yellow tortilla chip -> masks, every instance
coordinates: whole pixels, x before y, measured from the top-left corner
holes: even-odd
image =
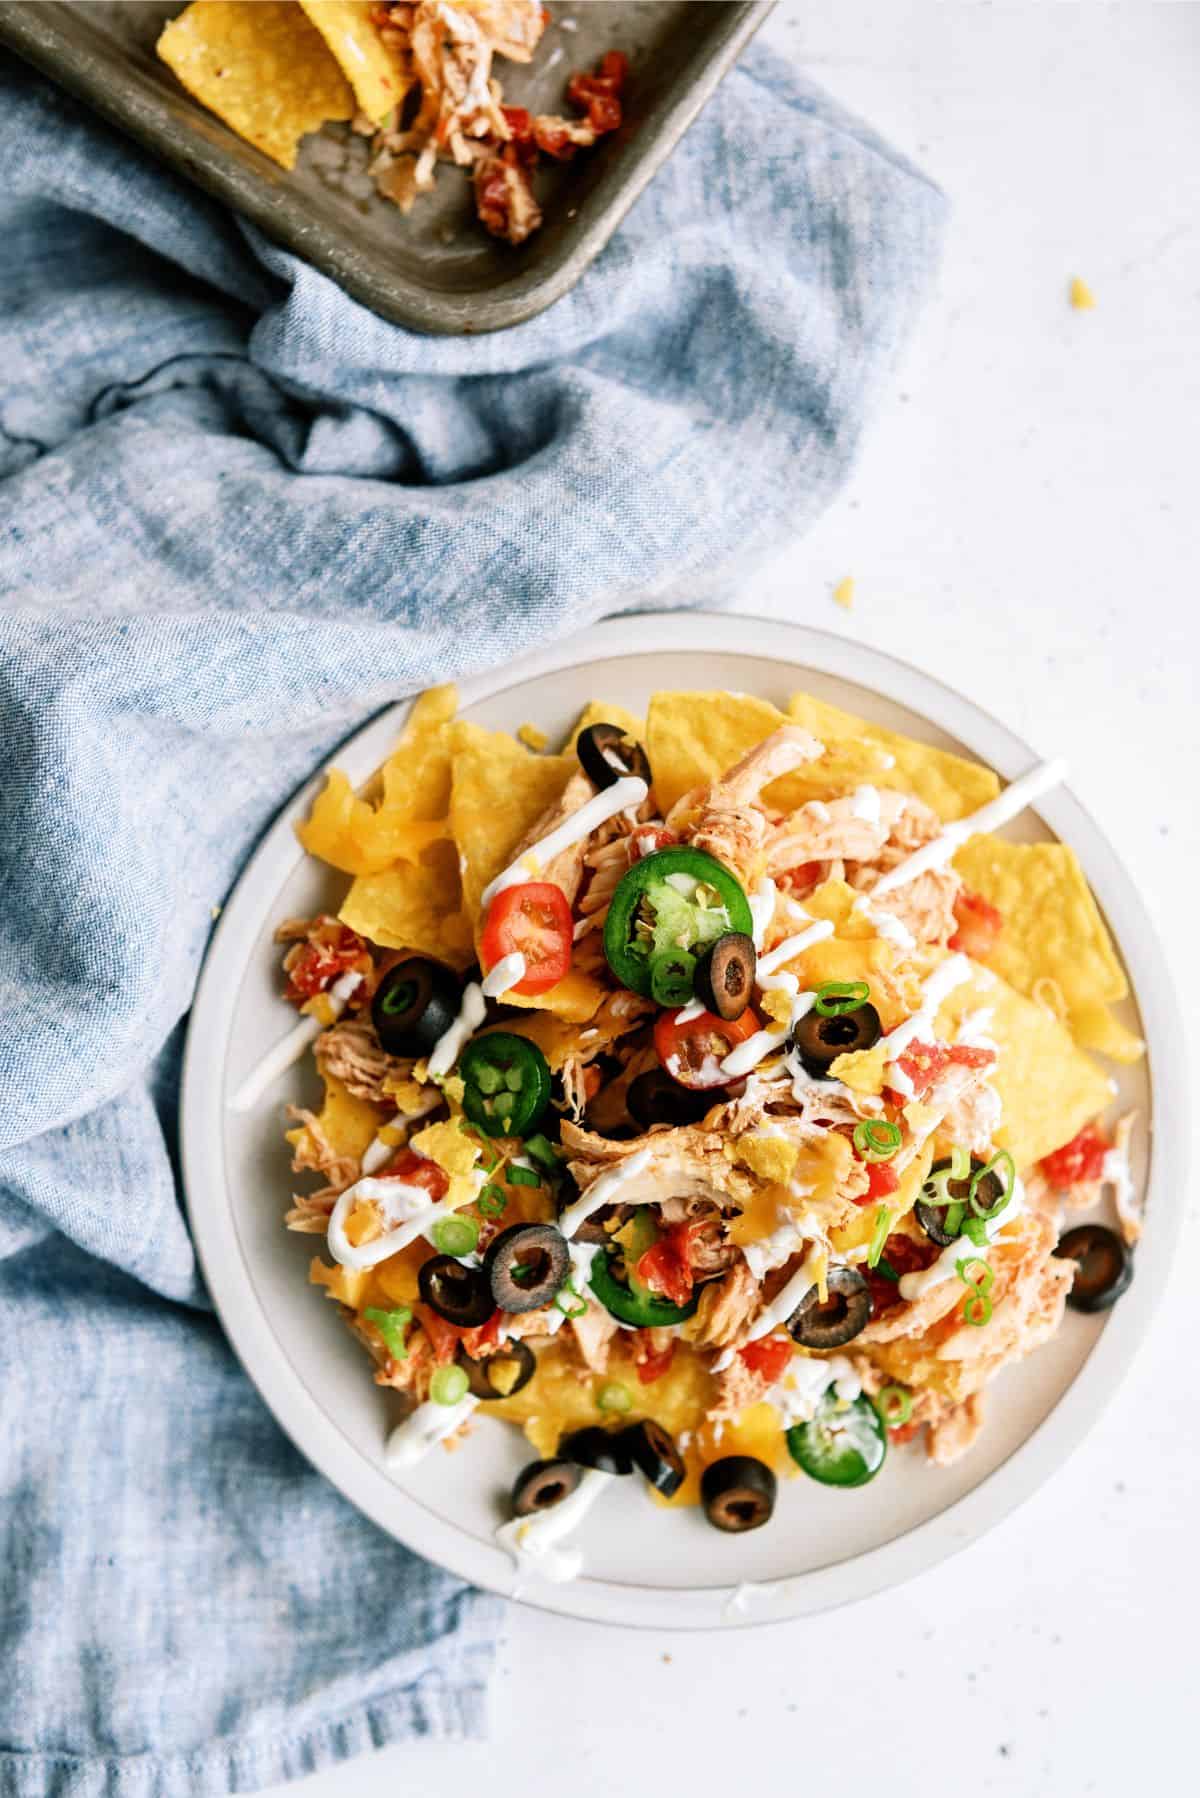
[[[590,701],[572,729],[563,753],[574,753],[576,743],[581,732],[599,723],[606,722],[617,726],[627,735],[639,742],[645,742],[646,723],[621,705],[606,701]]]
[[[185,89],[243,138],[286,169],[294,167],[300,139],[327,121],[351,119],[355,109],[354,94],[322,37],[298,6],[278,0],[258,0],[252,5],[233,0],[197,0],[165,26],[156,49]]]
[[[1077,1041],[1126,1061],[1137,1059],[1143,1049],[1140,1041],[1114,1020],[1106,1007],[1128,996],[1128,984],[1104,922],[1074,851],[1062,843],[1022,844],[982,835],[972,837],[957,854],[953,863],[969,889],[980,894],[1003,913],[1003,926],[987,964],[1021,993],[1032,998],[1040,982],[1052,981],[1065,1001],[1068,1023]]]
[[[373,20],[379,0],[300,0],[300,5],[325,42],[350,83],[360,110],[376,124],[402,103],[414,80],[402,57],[389,50]]]
[[[715,780],[753,747],[789,721],[770,703],[750,696],[719,692],[669,691],[654,694],[648,707],[644,739],[654,776],[656,794],[664,816],[691,788]]]
[[[424,850],[416,864],[401,863],[382,872],[356,878],[339,913],[340,920],[380,947],[411,950],[443,961],[460,971],[470,966],[475,956],[471,921],[462,908],[456,849],[452,841],[439,840]]]
[[[413,821],[445,818],[449,808],[451,780],[451,746],[449,729],[457,708],[457,689],[452,683],[424,691],[415,701],[397,745],[381,771],[383,809]]]
[[[547,748],[549,739],[545,731],[531,722],[526,722],[521,725],[515,733],[517,740],[534,753],[540,753]]]
[[[379,1130],[380,1112],[374,1105],[353,1095],[340,1079],[330,1073],[323,1075],[324,1087],[323,1103],[316,1117],[318,1126],[324,1139],[337,1155],[361,1159],[362,1155]],[[287,1141],[297,1150],[307,1147],[315,1158],[316,1149],[307,1126],[302,1125],[285,1133]]]
[[[1002,1101],[1002,1119],[994,1137],[998,1145],[1009,1149],[1019,1169],[1026,1169],[1065,1143],[1109,1104],[1112,1095],[1110,1083],[1100,1066],[1078,1048],[1067,1028],[1047,1011],[1019,993],[1001,977],[981,970],[973,980],[950,995],[938,1015],[938,1036],[952,1041],[959,1021],[967,1012],[988,1009],[993,1014],[987,1028],[999,1051],[999,1062],[990,1078]]]
[[[864,1204],[847,1223],[831,1232],[831,1243],[835,1251],[845,1254],[850,1249],[870,1244],[875,1230],[878,1211],[882,1205],[890,1214],[889,1231],[895,1228],[916,1202],[933,1161],[934,1147],[930,1141],[901,1174],[899,1188],[878,1201]]]
[[[957,820],[980,808],[1000,791],[996,773],[980,764],[877,726],[807,694],[794,694],[789,704],[789,718],[824,743],[827,752],[818,762],[788,778],[797,786],[806,788],[805,799],[850,793],[859,783],[913,793],[947,821]]]
[[[436,1162],[451,1179],[445,1201],[457,1207],[470,1203],[475,1196],[477,1183],[474,1174],[480,1155],[479,1145],[459,1127],[459,1120],[453,1118],[428,1125],[411,1138],[410,1146],[415,1152]]]
[[[557,801],[577,765],[573,757],[534,755],[508,735],[460,720],[449,730],[453,767],[449,814],[451,827],[460,857],[464,906],[473,923],[479,922],[480,895],[489,882],[508,865],[518,845],[541,815]]]
[[[315,801],[309,819],[296,826],[298,839],[309,853],[350,874],[374,874],[400,861],[416,862],[429,844],[449,834],[448,820],[410,821],[383,807],[377,808],[356,795],[343,771],[333,768],[327,776],[326,785]]]

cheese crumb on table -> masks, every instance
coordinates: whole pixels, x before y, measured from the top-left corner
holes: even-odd
[[[1073,277],[1070,284],[1069,294],[1071,307],[1078,310],[1089,310],[1095,308],[1096,300],[1091,290],[1085,282],[1079,277]]]
[[[855,583],[853,577],[845,577],[833,588],[833,597],[836,603],[844,609],[848,611],[853,608],[855,589]]]

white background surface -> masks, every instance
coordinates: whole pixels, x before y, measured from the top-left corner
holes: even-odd
[[[935,4],[933,0],[784,0],[766,35],[940,181],[954,204],[942,281],[850,486],[817,528],[746,592],[746,608],[818,624],[886,649],[971,692],[1042,751],[1070,756],[1075,789],[1135,870],[1176,964],[1187,1026],[1196,1010],[1200,626],[1197,622],[1200,257],[1200,5]],[[1123,1794],[1169,1774],[1180,1791],[1193,1783],[1200,1436],[1191,1280],[1200,1241],[1196,1196],[1179,1187],[1188,1225],[1177,1275],[1158,1327],[1088,1441],[1042,1492],[990,1536],[910,1587],[820,1619],[718,1637],[617,1632],[514,1609],[495,1684],[492,1740],[482,1747],[393,1749],[287,1789],[305,1798],[416,1790],[430,1798],[497,1791],[535,1798],[681,1793],[706,1798],[756,1787],[916,1794]],[[1096,311],[1071,311],[1066,286],[1076,273],[1094,288]],[[831,587],[847,573],[858,583],[850,615],[832,604]]]

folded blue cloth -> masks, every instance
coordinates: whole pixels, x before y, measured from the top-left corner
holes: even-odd
[[[256,1788],[395,1738],[477,1733],[502,1609],[386,1539],[311,1471],[281,1435],[227,1349],[201,1287],[178,1192],[175,1110],[179,1040],[213,913],[273,811],[341,736],[386,701],[501,659],[616,609],[727,597],[753,556],[803,528],[839,484],[935,258],[943,204],[920,175],[765,52],[732,74],[580,286],[547,314],[496,337],[428,339],[382,322],[14,62],[0,61],[0,741],[0,1382],[0,1793],[151,1798]]]

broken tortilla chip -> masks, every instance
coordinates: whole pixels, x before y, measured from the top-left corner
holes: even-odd
[[[391,111],[401,105],[415,81],[404,54],[389,48],[374,21],[379,0],[299,0],[302,9],[320,34],[351,85],[360,111],[375,125],[385,118]]]
[[[1139,1059],[1143,1043],[1113,1017],[1108,1007],[1128,996],[1128,983],[1105,924],[1074,850],[1062,843],[1021,844],[990,836],[973,836],[953,861],[969,890],[979,894],[1002,913],[1003,925],[986,964],[1018,991],[1031,999],[1048,990],[1042,983],[1051,981],[1065,1004],[1066,1020],[1077,1042],[1126,1062]]]
[[[253,5],[231,0],[196,0],[166,26],[158,39],[157,52],[186,90],[239,135],[287,170],[294,166],[301,138],[329,120],[348,120],[355,112],[354,93],[319,32],[291,0],[257,0]]]
[[[462,908],[455,843],[443,838],[426,847],[416,863],[399,863],[381,872],[356,878],[339,913],[341,921],[380,947],[408,950],[436,958],[462,972],[475,959],[471,921]]]
[[[789,718],[823,743],[826,754],[788,779],[805,788],[804,799],[849,793],[862,784],[912,793],[931,807],[945,822],[955,821],[980,808],[999,793],[999,782],[994,772],[979,763],[880,727],[802,692],[789,701]]]
[[[540,817],[559,797],[577,765],[574,757],[534,755],[508,735],[459,720],[450,730],[453,770],[449,813],[451,830],[459,849],[464,907],[474,923],[479,921],[481,892],[508,863],[517,846]]]

